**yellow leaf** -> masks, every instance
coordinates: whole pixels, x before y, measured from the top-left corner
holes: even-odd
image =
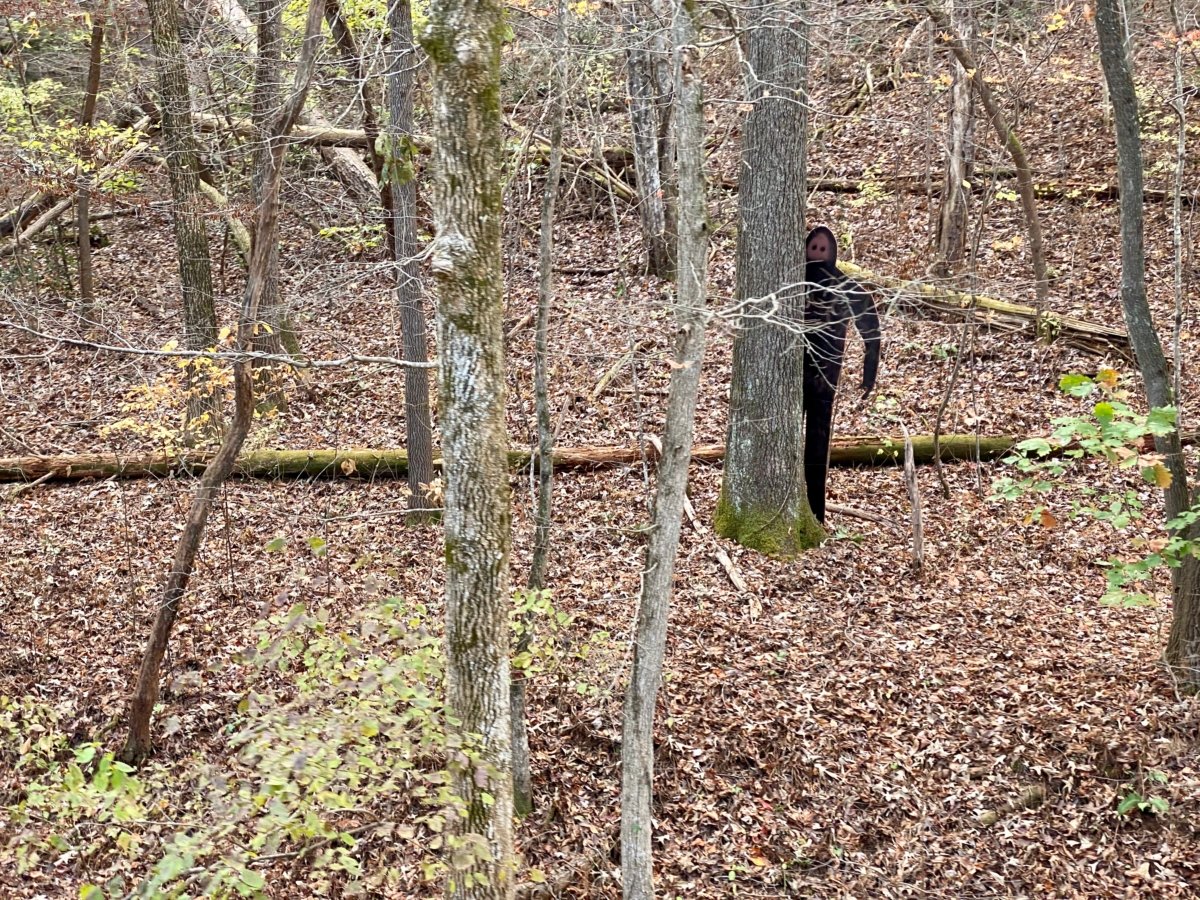
[[[178,348],[179,343],[177,339],[172,339],[162,346],[161,352],[172,352]]]
[[[1153,467],[1153,474],[1155,483],[1159,488],[1164,489],[1169,488],[1172,482],[1172,477],[1170,472],[1163,464],[1159,463]]]
[[[1099,370],[1096,376],[1096,381],[1105,387],[1111,388],[1116,387],[1118,379],[1118,374],[1116,370],[1111,368],[1106,367]]]

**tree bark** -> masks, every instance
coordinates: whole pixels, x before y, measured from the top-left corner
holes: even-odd
[[[968,225],[970,192],[969,182],[973,176],[974,156],[974,116],[973,93],[969,74],[960,62],[955,60],[953,82],[951,90],[947,161],[937,233],[937,260],[943,276],[958,267],[964,258]],[[966,46],[972,46],[976,32],[974,8],[969,0],[946,0],[950,13],[951,26],[961,35]]]
[[[95,319],[95,306],[89,212],[91,183],[86,173],[82,171],[76,203],[76,216],[80,301],[81,315],[87,323]],[[80,124],[88,128],[94,123],[101,76],[102,52],[104,36],[104,20],[98,12],[93,19],[90,38],[88,71],[86,80],[84,102],[80,118]]]
[[[253,421],[254,392],[251,366],[242,359],[233,366],[235,416],[211,464],[202,477],[190,508],[186,525],[175,552],[129,706],[129,732],[120,757],[133,764],[140,764],[152,752],[151,717],[158,697],[161,664],[177,615],[179,604],[187,588],[216,494],[234,467]],[[294,90],[286,105],[276,115],[269,130],[271,153],[263,197],[256,214],[251,261],[238,322],[237,347],[243,354],[252,348],[264,286],[267,278],[278,225],[278,197],[286,142],[277,139],[288,133],[303,105],[315,68],[316,54],[321,42],[321,0],[310,0],[302,49],[296,68]]]
[[[553,76],[547,115],[550,121],[549,162],[541,205],[539,253],[539,286],[534,348],[534,385],[537,428],[537,447],[534,453],[537,482],[534,545],[527,584],[531,591],[543,590],[548,565],[552,520],[554,436],[548,386],[548,327],[553,299],[554,217],[561,173],[563,128],[565,115],[566,65],[568,46],[566,31],[566,0],[557,0]],[[513,678],[510,694],[513,736],[514,811],[520,817],[526,817],[533,809],[531,765],[527,725],[526,679],[522,673]],[[519,657],[530,649],[533,618],[527,615],[514,652]]]
[[[1038,339],[1048,343],[1060,340],[1072,346],[1098,353],[1129,353],[1130,341],[1126,331],[1073,316],[1040,311],[1034,307],[976,293],[959,291],[939,285],[888,277],[839,259],[838,265],[848,275],[863,285],[879,287],[903,299],[939,312],[959,314],[970,313],[976,324],[995,326],[1030,332]]]
[[[389,118],[384,172],[390,194],[389,210],[395,267],[396,291],[401,326],[404,360],[422,362],[428,360],[427,329],[418,256],[414,128],[413,115],[418,59],[413,39],[410,0],[390,0],[388,8],[389,42],[387,53]],[[429,375],[425,368],[411,368],[405,374],[405,399],[406,441],[410,462],[408,481],[411,508],[415,510],[429,507],[428,488],[434,477]]]
[[[622,736],[621,840],[622,894],[626,900],[653,900],[652,810],[654,759],[653,723],[665,654],[669,610],[687,485],[701,367],[705,348],[708,236],[704,178],[703,99],[699,51],[695,44],[694,6],[679,0],[675,10],[673,54],[676,60],[675,112],[678,200],[678,252],[677,344],[671,374],[655,500],[642,580],[630,676],[623,705]]]
[[[668,81],[660,77],[661,66],[665,65],[665,24],[657,16],[658,7],[649,0],[621,0],[619,8],[626,38],[630,41],[626,62],[635,167],[643,237],[650,273],[661,278],[673,277],[675,248],[669,225],[672,215],[669,202],[671,192],[668,168],[670,164],[665,137],[669,125],[670,93]]]
[[[1139,115],[1127,35],[1122,20],[1124,9],[1120,0],[1097,0],[1095,18],[1100,47],[1101,60],[1112,105],[1117,147],[1118,178],[1121,186],[1120,219],[1122,241],[1121,303],[1150,407],[1159,408],[1175,405],[1171,376],[1146,297],[1142,192],[1143,166],[1139,128]],[[1171,627],[1164,658],[1172,673],[1191,693],[1200,690],[1200,560],[1188,553],[1173,573],[1173,606]],[[1156,447],[1171,475],[1171,484],[1164,490],[1167,523],[1190,509],[1195,499],[1190,495],[1179,430],[1156,438]],[[1200,527],[1194,524],[1183,529],[1181,534],[1192,541],[1200,539]]]
[[[209,247],[201,199],[199,157],[192,124],[190,94],[180,34],[177,0],[147,0],[157,63],[162,112],[161,130],[165,147],[172,193],[175,230],[185,322],[185,344],[188,349],[200,351],[216,344],[218,333],[213,293]],[[219,424],[219,394],[204,378],[190,378],[186,432],[190,440],[197,430],[213,432]]]
[[[929,16],[943,33],[941,38],[965,70],[971,73],[971,80],[1000,140],[1012,158],[1018,183],[1018,189],[1026,221],[1035,280],[1035,288],[1039,306],[1043,306],[1048,298],[1048,281],[1042,236],[1030,165],[1020,141],[999,104],[976,61],[961,38],[954,30],[942,11],[931,2],[925,6]]]
[[[737,299],[743,310],[734,339],[726,461],[714,525],[718,534],[769,554],[791,555],[820,542],[824,535],[809,506],[804,485],[802,432],[802,354],[797,326],[803,323],[805,252],[804,216],[807,139],[806,71],[808,46],[805,4],[767,6],[757,12],[745,35],[745,65],[748,99],[753,104],[745,124],[740,178],[737,262]]]
[[[254,130],[252,192],[256,207],[262,207],[269,189],[273,152],[270,130],[273,117],[278,113],[281,96],[283,30],[282,26],[283,0],[255,0],[254,11],[257,35],[255,77],[251,100]],[[261,293],[259,313],[263,327],[255,337],[254,348],[259,351],[278,355],[284,352],[284,331],[292,333],[291,343],[295,346],[295,339],[284,307],[279,282],[280,264],[278,240],[273,237],[267,252],[265,269],[261,274]],[[255,365],[260,404],[282,407],[286,401],[276,366],[260,362]]]
[[[214,453],[198,451],[181,454],[124,455],[107,453],[0,458],[0,483],[31,482],[50,475],[49,480],[68,481],[114,477],[127,479],[198,475],[211,465]],[[339,478],[387,479],[404,477],[409,469],[409,455],[403,450],[377,449],[335,450],[301,450],[259,450],[239,456],[232,473],[236,477],[273,479],[296,478],[332,479]],[[849,467],[893,465],[898,463],[904,440],[899,436],[834,437],[829,465]],[[940,458],[946,461],[986,461],[1000,458],[1027,435],[942,434]],[[589,469],[640,464],[646,453],[638,447],[600,446],[555,449],[552,457],[554,469]],[[705,444],[692,447],[693,462],[718,463],[725,457],[725,444]],[[912,435],[916,463],[931,463],[934,458],[932,435]],[[506,456],[509,468],[537,465],[537,454],[512,449]],[[1184,444],[1195,443],[1196,433],[1183,435]],[[444,461],[436,456],[434,466],[439,469]]]
[[[502,147],[499,65],[504,16],[502,0],[432,0],[422,42],[433,69],[434,205],[436,234],[431,251],[431,269],[437,281],[441,395],[440,408],[445,481],[446,645],[448,704],[464,742],[479,753],[473,762],[455,768],[452,787],[464,808],[452,827],[465,849],[478,844],[478,852],[450,861],[445,893],[452,898],[509,898],[515,889],[509,664],[509,562],[511,522],[504,409],[504,370],[501,165]]]

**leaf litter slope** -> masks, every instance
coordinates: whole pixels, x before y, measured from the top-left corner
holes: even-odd
[[[880,515],[889,525],[835,517],[846,536],[791,563],[770,561],[718,541],[706,527],[719,487],[719,467],[695,468],[692,499],[700,523],[684,529],[659,719],[656,822],[660,889],[670,896],[1193,896],[1200,882],[1200,782],[1195,701],[1178,699],[1157,665],[1168,611],[1100,608],[1104,577],[1096,561],[1127,550],[1130,538],[1098,527],[1042,529],[1022,521],[1027,508],[984,503],[993,467],[949,466],[950,499],[943,500],[932,468],[920,470],[928,561],[920,576],[910,572],[907,493],[896,469],[834,472],[830,499]],[[403,527],[401,487],[393,483],[236,483],[215,517],[172,646],[163,715],[180,723],[161,748],[165,760],[224,752],[220,731],[235,709],[245,673],[232,662],[258,618],[298,601],[327,606],[340,622],[373,598],[397,594],[440,603],[439,532]],[[83,740],[120,713],[191,483],[170,481],[39,486],[0,507],[0,692],[64,704]],[[575,615],[574,640],[607,630],[612,645],[531,688],[536,813],[522,828],[523,853],[572,896],[615,896],[620,701],[650,490],[641,466],[560,475],[550,582],[560,606]],[[569,198],[561,223],[559,296],[552,330],[554,411],[561,445],[632,444],[660,429],[672,332],[664,287],[635,277],[637,220],[593,221]],[[314,355],[394,352],[400,332],[378,262],[348,259],[314,239],[308,224],[354,221],[354,207],[316,177],[294,182],[284,253],[287,289],[309,311],[305,339]],[[155,363],[58,348],[41,360],[2,360],[0,454],[139,448],[137,438],[98,436],[128,389],[166,369]],[[1094,371],[1101,359],[981,331],[947,408],[946,431],[1044,433],[1050,416],[1076,409],[1053,389],[1062,371]],[[881,390],[869,407],[844,398],[836,427],[842,432],[930,431],[964,331],[896,308],[889,319]],[[324,374],[263,432],[267,447],[398,445],[404,437],[401,376],[384,369]],[[1111,142],[1101,120],[1093,46],[1083,26],[1055,40],[1054,53],[1074,61],[1089,101],[1063,105],[1057,66],[1034,71],[1021,85],[1033,108],[1020,127],[1038,171],[1053,171],[1059,155],[1095,181],[1112,180]],[[158,347],[178,331],[168,221],[114,224],[114,244],[97,253],[98,274],[126,338]],[[1042,203],[1056,283],[1052,307],[1118,325],[1115,205],[1062,200]],[[813,173],[923,172],[928,87],[911,78],[813,148]],[[922,194],[897,193],[857,206],[852,195],[816,192],[810,217],[853,233],[851,259],[910,278],[923,274],[930,212]],[[1023,252],[1004,249],[1024,231],[1015,204],[992,204],[979,267],[987,291],[1023,300],[1032,295]],[[514,445],[532,441],[531,335],[526,329],[509,340],[510,434]],[[723,439],[730,337],[718,324],[698,417],[698,441]],[[535,239],[508,243],[508,327],[515,326],[536,298]],[[1167,209],[1147,204],[1152,301],[1161,322],[1169,322]],[[49,869],[25,881],[0,872],[7,897],[76,896],[88,865],[72,873]],[[530,479],[514,475],[515,581],[521,581],[530,554]],[[718,229],[711,281],[717,303],[733,291],[731,232]],[[1169,800],[1166,816],[1117,815],[1117,805],[1134,788]],[[832,67],[818,68],[817,109],[836,110],[846,87]],[[736,180],[736,140],[714,153],[713,170]],[[714,188],[714,224],[729,222],[736,196]],[[727,551],[748,589],[735,590],[716,553]],[[279,877],[272,896],[306,896],[309,888]],[[717,105],[714,129],[737,133],[731,110]],[[1170,83],[1165,69],[1142,72],[1160,93]],[[990,161],[1003,162],[990,135],[979,135]],[[582,698],[568,687],[577,678],[597,688]],[[313,535],[327,542],[323,558],[305,548]],[[282,554],[263,549],[276,536],[288,541]],[[628,355],[602,393],[596,384]],[[1141,498],[1156,512],[1159,498],[1146,487]],[[43,329],[69,327],[48,313]],[[1020,55],[999,50],[1016,72]]]

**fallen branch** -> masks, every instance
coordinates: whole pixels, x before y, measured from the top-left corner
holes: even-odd
[[[210,451],[179,454],[124,455],[108,453],[0,458],[0,482],[32,481],[47,475],[58,481],[113,477],[138,478],[201,474],[214,456]],[[403,450],[359,449],[351,450],[264,450],[243,454],[233,468],[234,477],[275,479],[299,477],[322,478],[399,478],[407,473],[407,454]],[[867,466],[896,464],[902,461],[904,446],[902,437],[847,437],[834,440],[829,459],[833,466]],[[944,460],[993,460],[1003,455],[1022,438],[1015,436],[981,436],[957,434],[941,437],[941,455]],[[555,469],[585,469],[641,463],[642,453],[638,448],[603,447],[555,449],[554,463]],[[694,462],[719,462],[724,457],[724,444],[696,445],[691,456]],[[932,434],[912,437],[915,462],[926,463],[932,461]],[[509,451],[509,465],[519,467],[530,464],[530,454],[525,451]],[[650,449],[650,457],[657,457],[657,450]]]
[[[839,260],[839,266],[853,278],[868,285],[873,284],[902,296],[917,297],[922,305],[944,312],[963,313],[973,309],[976,321],[982,324],[1003,325],[1030,332],[1048,342],[1060,339],[1073,346],[1099,353],[1115,351],[1126,357],[1131,351],[1127,334],[1123,330],[1069,315],[1062,315],[1047,311],[1040,314],[1034,307],[983,295],[959,291],[944,286],[900,279],[877,274],[853,264]]]

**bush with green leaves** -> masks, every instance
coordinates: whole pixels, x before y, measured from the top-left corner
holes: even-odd
[[[26,872],[71,861],[89,880],[81,897],[262,897],[272,872],[288,866],[315,896],[336,887],[345,894],[391,891],[416,877],[438,879],[451,867],[470,865],[488,850],[481,842],[452,837],[447,826],[462,813],[462,802],[451,793],[452,775],[484,766],[474,745],[451,734],[444,702],[444,664],[440,627],[421,604],[394,598],[357,615],[349,629],[330,628],[328,610],[297,606],[259,626],[254,646],[239,659],[249,673],[246,691],[234,714],[208,749],[174,763],[155,762],[135,772],[95,743],[72,745],[65,734],[64,712],[34,701],[0,698],[0,764],[9,775],[0,782],[11,843],[0,849],[0,863]],[[550,669],[567,617],[553,609],[548,592],[518,592],[513,628],[531,630],[529,647],[514,664],[528,676]],[[168,717],[161,726],[168,735],[180,730],[179,721]]]
[[[1152,437],[1166,435],[1175,430],[1176,408],[1156,408],[1143,415],[1129,404],[1129,392],[1116,371],[1104,368],[1094,377],[1067,375],[1060,380],[1060,389],[1079,400],[1098,397],[1085,415],[1054,418],[1051,436],[1022,441],[1005,461],[1019,472],[1019,477],[1003,476],[994,482],[992,499],[1012,501],[1032,496],[1045,498],[1063,483],[1083,460],[1103,460],[1115,469],[1115,479],[1106,487],[1086,482],[1072,486],[1077,495],[1066,514],[1071,521],[1083,518],[1107,523],[1121,531],[1144,518],[1144,509],[1133,476],[1142,484],[1160,489],[1169,487],[1172,478],[1160,455],[1150,449]],[[1163,567],[1177,568],[1188,555],[1200,555],[1200,545],[1184,536],[1188,528],[1200,518],[1200,505],[1166,523],[1165,533],[1153,539],[1135,538],[1132,544],[1140,554],[1135,560],[1109,559],[1107,573],[1108,588],[1101,599],[1106,605],[1137,606],[1154,604],[1149,589],[1156,571]],[[1034,507],[1026,518],[1050,527],[1058,523],[1060,512],[1043,502]]]

